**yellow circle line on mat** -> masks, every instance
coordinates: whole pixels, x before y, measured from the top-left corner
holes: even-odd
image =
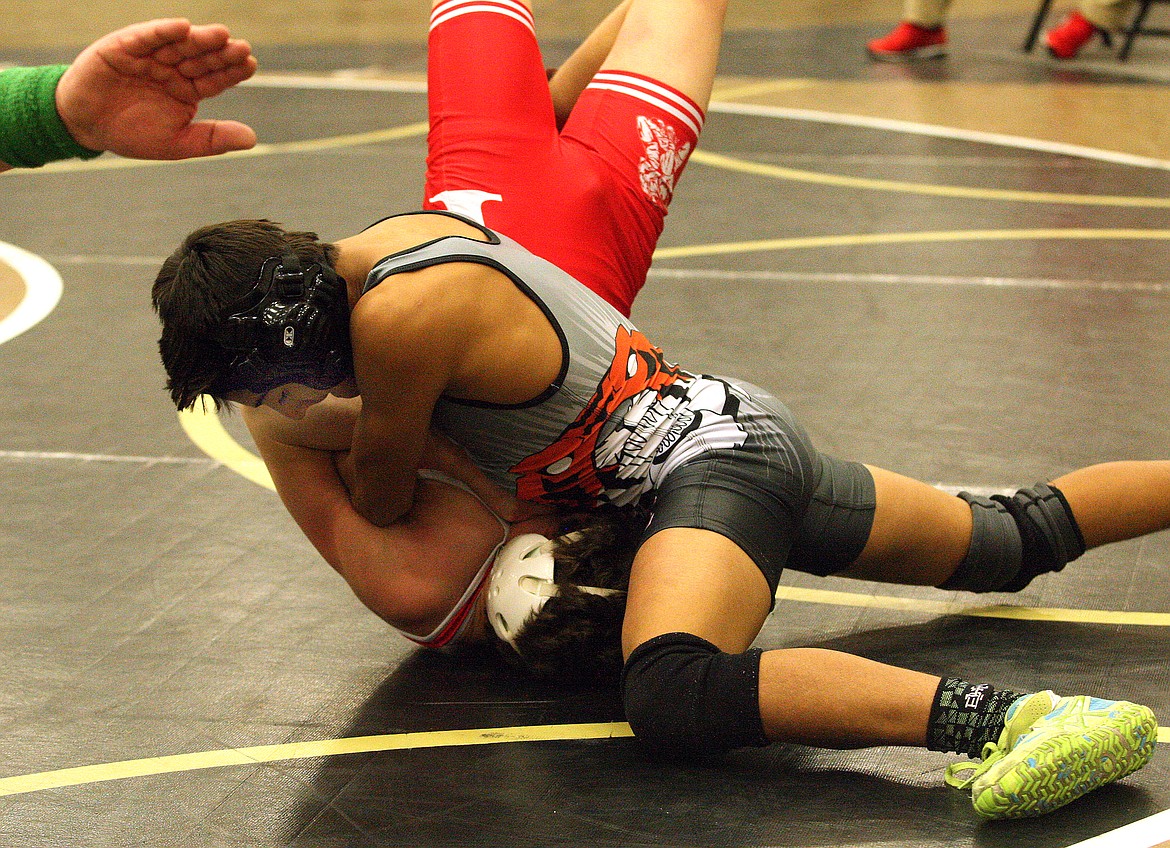
[[[744,160],[703,150],[696,150],[691,155],[691,161],[706,165],[774,179],[815,184],[843,188],[908,193],[956,198],[1016,202],[1154,208],[1170,208],[1170,198],[1157,197],[1092,195],[979,188],[853,177],[802,170]]]
[[[397,750],[545,741],[572,741],[629,738],[634,735],[627,722],[550,725],[406,733],[290,743],[189,753],[61,769],[0,779],[0,797],[109,781],[222,767],[245,766],[282,761]],[[1170,728],[1158,727],[1158,743],[1170,743]]]
[[[654,253],[655,260],[739,253],[840,247],[875,246],[917,243],[996,241],[1069,240],[1170,240],[1170,229],[1104,229],[1076,228],[1071,229],[970,230],[948,231],[872,233],[801,237],[683,246],[672,248],[661,248]]]
[[[691,161],[710,166],[780,180],[862,190],[896,192],[956,198],[1016,202],[1149,208],[1170,208],[1170,198],[1154,197],[1069,194],[956,186],[854,177],[789,168],[750,161],[697,149],[691,155]],[[426,121],[366,132],[290,142],[259,144],[248,150],[231,152],[217,156],[173,161],[143,160],[107,156],[91,162],[67,161],[53,163],[37,169],[14,169],[11,174],[26,176],[173,165],[325,151],[423,136],[429,131]]]
[[[69,768],[0,779],[0,797],[121,779],[191,771],[217,767],[254,765],[288,760],[398,750],[523,742],[588,740],[632,737],[632,732],[626,722],[531,726],[406,733],[280,744],[190,753]]]
[[[275,487],[267,468],[262,459],[242,446],[227,432],[214,409],[214,402],[204,396],[195,408],[179,412],[179,422],[191,441],[206,454],[252,482],[274,491]]]

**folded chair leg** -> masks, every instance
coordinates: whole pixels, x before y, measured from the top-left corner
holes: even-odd
[[[1126,61],[1129,55],[1134,41],[1141,30],[1146,17],[1152,4],[1152,0],[1142,0],[1134,18],[1124,33],[1124,40],[1118,55],[1119,61]]]
[[[1050,8],[1052,0],[1042,0],[1037,11],[1023,47],[1023,52],[1032,52]]]

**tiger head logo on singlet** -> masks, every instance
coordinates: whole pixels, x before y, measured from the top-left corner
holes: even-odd
[[[553,444],[508,469],[517,476],[517,496],[528,501],[559,505],[590,506],[606,502],[621,506],[634,502],[679,463],[703,450],[736,448],[746,440],[746,433],[736,420],[739,399],[722,380],[690,374],[665,361],[662,352],[640,332],[618,326],[612,363],[595,393],[574,422],[564,429]]]

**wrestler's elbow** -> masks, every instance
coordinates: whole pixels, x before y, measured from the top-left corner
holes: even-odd
[[[380,486],[368,480],[363,480],[359,474],[351,489],[351,499],[354,509],[366,520],[379,527],[387,527],[407,516],[413,505],[413,490],[398,491],[388,486]]]
[[[377,527],[386,528],[406,517],[409,512],[409,504],[401,507],[382,498],[367,498],[355,493],[353,503],[355,510],[365,519]]]

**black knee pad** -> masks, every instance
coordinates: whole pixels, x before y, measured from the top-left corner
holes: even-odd
[[[1083,538],[1066,500],[1058,489],[1043,483],[1020,490],[1013,496],[994,495],[989,499],[963,492],[958,495],[971,505],[973,520],[972,538],[967,555],[956,571],[940,588],[980,592],[1015,592],[1024,588],[1038,575],[1059,570],[1086,551]]]
[[[1081,556],[1086,549],[1082,534],[1063,493],[1051,485],[1038,484],[1033,487],[1021,490],[1011,497],[993,496],[1011,513],[1020,529],[1022,548],[1022,560],[1019,574],[1000,587],[999,591],[1021,591],[1038,575],[1062,570],[1066,564]]]
[[[752,649],[742,654],[726,654],[706,640],[687,633],[670,633],[648,640],[633,651],[625,665],[622,676],[622,689],[627,719],[636,735],[656,753],[674,758],[689,758],[720,753],[738,747],[767,745],[759,707],[758,685],[761,649]]]

